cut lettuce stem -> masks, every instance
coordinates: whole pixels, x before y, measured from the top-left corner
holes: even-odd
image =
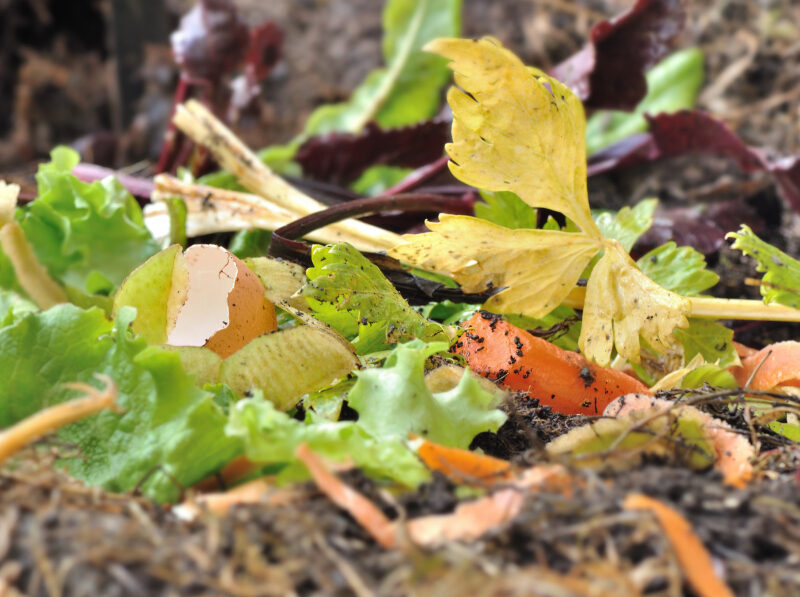
[[[175,125],[196,143],[207,147],[221,166],[235,176],[244,187],[268,201],[297,214],[304,215],[325,209],[324,205],[303,193],[275,174],[221,122],[199,102],[191,100],[177,107],[174,119]],[[401,242],[400,236],[384,229],[353,220],[345,220],[336,225],[343,234],[337,242],[345,240],[364,250],[381,251],[393,247]]]
[[[256,229],[276,230],[305,216],[303,214],[281,207],[257,195],[182,181],[174,177],[161,174],[154,178],[155,187],[151,196],[152,204],[145,207],[145,221],[152,234],[158,239],[168,238],[170,226],[168,210],[165,201],[172,197],[180,197],[187,205],[187,236],[192,237],[221,232]],[[335,244],[346,240],[355,246],[364,247],[363,238],[351,235],[337,223],[313,231],[306,235],[311,240],[327,244]],[[375,247],[368,247],[363,250],[370,250]]]
[[[9,222],[0,229],[0,246],[11,262],[20,285],[34,302],[42,309],[47,309],[57,304],[67,302],[68,298],[64,290],[50,275],[37,258],[20,225],[16,222]]]
[[[729,319],[763,321],[800,322],[800,310],[775,303],[767,304],[757,300],[735,299],[726,299],[710,297],[685,297],[690,303],[690,316],[695,318],[712,319]],[[576,309],[583,309],[585,293],[585,287],[575,287],[561,304]]]

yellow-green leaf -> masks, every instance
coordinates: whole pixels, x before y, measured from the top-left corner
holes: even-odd
[[[526,229],[512,230],[477,218],[442,214],[438,223],[427,223],[432,232],[404,237],[408,242],[388,251],[393,256],[428,270],[451,276],[469,292],[483,291],[487,286],[508,287],[488,300],[484,308],[497,312],[521,314],[536,318],[544,316],[561,303],[574,286],[586,265],[599,248],[599,242],[583,234],[548,230]]]
[[[513,192],[531,206],[547,208],[565,214],[586,234],[595,238],[601,237],[589,210],[587,194],[585,144],[585,117],[581,102],[566,86],[537,69],[525,66],[520,59],[494,39],[485,38],[477,41],[462,39],[438,39],[428,44],[425,49],[447,57],[454,72],[456,85],[449,90],[447,98],[454,117],[452,130],[453,142],[445,147],[452,160],[449,168],[459,180],[482,189]]]
[[[618,353],[625,358],[637,364],[640,360],[640,334],[657,352],[665,352],[674,347],[675,341],[672,333],[675,328],[688,326],[687,316],[690,311],[690,304],[688,300],[659,286],[642,273],[618,241],[607,240],[604,255],[596,265],[588,282],[584,305],[580,347],[587,359],[606,365],[610,362],[612,347],[616,346]]]

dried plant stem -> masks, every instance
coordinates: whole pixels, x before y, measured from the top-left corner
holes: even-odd
[[[174,119],[175,125],[195,142],[208,148],[222,167],[234,175],[244,187],[274,204],[300,216],[323,210],[326,206],[306,195],[276,175],[223,124],[199,102],[191,100],[177,107]],[[336,225],[337,229],[348,236],[347,240],[362,250],[380,251],[386,250],[400,243],[400,237],[392,232],[354,220],[345,220]]]
[[[17,222],[11,221],[0,228],[0,245],[12,264],[18,280],[23,289],[40,308],[47,309],[59,303],[67,302],[68,299],[65,292],[57,282],[51,278],[47,271],[38,260],[22,229]]]
[[[28,444],[53,431],[68,424],[105,409],[114,407],[117,396],[117,388],[112,379],[104,375],[97,374],[96,377],[105,383],[105,388],[99,390],[90,385],[82,383],[66,383],[64,387],[81,391],[85,393],[84,397],[64,402],[42,410],[34,414],[0,433],[0,464]]]
[[[157,237],[168,234],[168,210],[164,202],[168,197],[180,197],[188,207],[187,234],[191,237],[213,233],[258,228],[273,230],[280,228],[304,216],[274,204],[257,195],[190,183],[162,174],[154,178],[155,187],[151,197],[155,203],[145,208],[148,225]],[[349,242],[359,248],[364,246],[361,237],[354,237],[336,223],[309,233],[306,237],[316,242],[327,243]]]
[[[757,300],[733,299],[725,299],[709,297],[687,297],[690,303],[690,317],[713,319],[727,319],[769,321],[800,322],[800,310],[776,303],[766,304]],[[563,303],[564,305],[578,309],[583,309],[585,297],[585,288],[576,286]]]

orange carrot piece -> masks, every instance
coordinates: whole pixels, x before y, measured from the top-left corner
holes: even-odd
[[[260,469],[263,465],[251,462],[246,456],[242,455],[232,460],[217,474],[206,478],[193,486],[195,490],[204,491],[215,491],[220,489],[225,486],[231,485]]]
[[[671,545],[691,587],[701,597],[733,597],[733,592],[715,573],[711,557],[685,518],[673,509],[659,500],[640,494],[628,494],[622,506],[627,510],[645,510],[653,513]]]
[[[456,483],[461,483],[477,485],[494,483],[500,481],[507,481],[512,478],[510,462],[504,460],[462,449],[447,447],[423,439],[417,450],[417,455],[429,469],[440,472]]]
[[[751,356],[757,353],[758,349],[753,348],[740,343],[733,340],[733,345],[739,357],[743,358]]]
[[[360,493],[343,482],[328,470],[322,460],[305,444],[301,444],[295,452],[295,456],[304,463],[318,487],[335,504],[349,513],[373,538],[378,544],[387,549],[398,546],[398,539],[395,526],[374,503]]]
[[[781,385],[788,386],[800,387],[800,342],[794,341],[786,341],[770,345],[753,354],[742,359],[742,367],[731,367],[731,371],[739,385],[743,387],[749,382],[748,388],[756,390],[769,390]]]
[[[590,363],[580,354],[564,350],[505,321],[496,315],[480,311],[463,325],[466,330],[454,347],[456,352],[464,356],[470,368],[481,375],[497,381],[508,389],[525,392],[538,399],[542,405],[550,406],[555,413],[599,415],[610,402],[619,396],[630,393],[649,393],[647,386],[621,371]]]

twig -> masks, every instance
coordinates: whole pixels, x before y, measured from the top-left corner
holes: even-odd
[[[105,383],[105,388],[99,390],[90,385],[83,383],[66,383],[64,387],[80,391],[85,393],[85,397],[68,401],[42,410],[0,433],[0,464],[28,444],[59,428],[105,409],[114,407],[117,396],[117,388],[112,379],[102,374],[96,374],[96,377]]]

